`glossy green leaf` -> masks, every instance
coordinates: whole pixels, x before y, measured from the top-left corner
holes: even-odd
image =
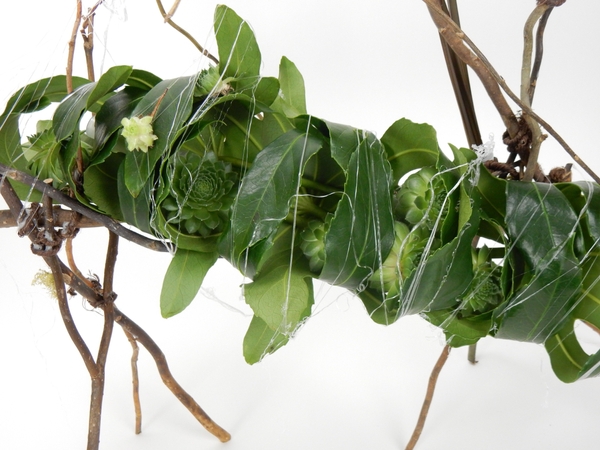
[[[19,127],[19,115],[12,114],[5,117],[0,117],[0,163],[15,169],[27,172],[28,162],[23,154],[20,142],[21,138]],[[17,182],[11,181],[11,184],[21,199],[31,199],[31,201],[38,201],[40,197],[30,186]],[[33,192],[34,197],[30,197]]]
[[[170,149],[173,143],[179,135],[181,128],[191,113],[192,99],[197,75],[183,77],[171,80],[166,80],[159,83],[141,99],[132,113],[132,116],[150,116],[159,100],[160,105],[152,123],[154,133],[158,138],[147,153],[136,151],[128,152],[124,164],[125,185],[133,197],[137,197],[153,173],[157,163]]]
[[[160,302],[161,313],[163,317],[167,318],[177,314],[184,310],[192,301],[196,296],[208,271],[218,259],[218,252],[207,253],[191,251],[178,248],[166,272],[161,291]]]
[[[578,221],[573,209],[563,194],[554,185],[537,183],[509,182],[507,186],[506,216],[507,230],[510,239],[522,255],[530,271],[508,301],[496,311],[496,318],[502,321],[496,336],[509,339],[542,343],[559,329],[567,318],[578,293],[581,282],[581,271],[574,253],[573,244]]]
[[[473,345],[480,339],[488,335],[493,325],[492,321],[489,313],[484,317],[462,318],[458,317],[455,312],[447,311],[430,311],[425,314],[426,318],[434,325],[443,329],[446,337],[446,342],[451,346],[456,348],[468,345]]]
[[[104,146],[113,134],[122,127],[121,120],[126,117],[130,117],[137,104],[146,91],[136,88],[126,87],[107,100],[95,116],[95,153]],[[104,155],[101,154],[90,163],[95,164],[102,162]]]
[[[344,190],[344,195],[340,201],[325,238],[325,263],[321,273],[320,279],[351,289],[363,290],[365,281],[387,256],[394,242],[394,222],[391,207],[391,174],[384,150],[379,141],[371,138],[362,141],[351,157],[348,167],[347,181]]]
[[[305,88],[303,76],[299,71],[294,63],[284,56],[280,61],[279,70],[279,77],[280,89],[279,94],[272,106],[274,109],[284,114],[288,117],[295,117],[300,115],[307,114],[305,94]]]
[[[415,169],[427,166],[434,166],[438,160],[440,151],[438,145],[436,132],[429,124],[417,124],[403,118],[397,121],[389,127],[382,137],[381,140],[386,150],[388,159],[392,168],[394,180],[398,181],[406,174]]]
[[[261,361],[263,357],[274,352],[289,342],[290,336],[282,333],[278,330],[271,329],[260,317],[254,316],[251,322],[248,330],[244,338],[243,345],[243,352],[245,360],[249,364],[254,364]]]
[[[312,135],[292,129],[274,141],[259,153],[251,168],[246,174],[239,189],[237,200],[233,205],[230,237],[233,248],[229,259],[244,272],[244,255],[247,249],[271,235],[288,214],[291,199],[298,191],[304,166],[309,158],[321,148],[322,142]]]
[[[24,87],[19,90],[10,98],[4,111],[1,117],[11,114],[28,113],[41,110],[53,102],[60,102],[67,94],[66,76],[61,75],[39,80]],[[84,78],[78,77],[73,77],[73,88],[76,89],[90,82]]]
[[[130,74],[127,80],[127,84],[132,87],[142,89],[146,91],[150,90],[160,82],[162,81],[162,79],[150,72],[143,70],[133,69]]]
[[[116,220],[122,221],[124,220],[121,209],[118,192],[118,170],[124,159],[124,155],[116,153],[110,156],[101,164],[91,166],[85,172],[83,184],[85,195],[91,203],[97,205],[98,210],[103,213],[108,215]]]
[[[232,77],[237,80],[236,90],[241,91],[254,85],[258,82],[261,60],[261,54],[253,32],[248,23],[243,20],[230,8],[224,5],[218,5],[215,11],[214,22],[214,27],[219,53],[219,66],[220,72],[224,78]]]
[[[131,71],[131,66],[115,66],[108,70],[97,82],[86,84],[77,89],[66,99],[59,105],[53,117],[53,127],[56,138],[59,141],[66,139],[79,129],[79,124],[82,114],[105,95],[122,85],[128,77]]]
[[[117,184],[117,189],[122,216],[125,222],[147,233],[151,233],[150,219],[151,203],[152,198],[151,195],[152,190],[149,182],[144,186],[137,197],[133,197],[126,185],[125,174],[125,161],[119,166]]]
[[[132,66],[114,66],[106,71],[95,84],[95,88],[91,93],[87,100],[86,107],[88,109],[94,104],[107,94],[122,86],[128,79],[132,71]]]
[[[245,300],[252,309],[255,315],[259,317],[273,330],[279,330],[286,335],[291,335],[305,317],[306,310],[311,307],[314,302],[312,279],[304,267],[295,265],[288,259],[270,270],[261,272],[252,283],[244,285],[244,294]]]

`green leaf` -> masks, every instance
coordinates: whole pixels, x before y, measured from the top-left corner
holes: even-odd
[[[581,280],[581,270],[574,254],[573,243],[578,220],[570,204],[562,193],[554,185],[539,183],[508,182],[507,187],[506,218],[507,232],[511,241],[519,251],[530,270],[509,300],[496,310],[495,318],[501,321],[497,337],[523,341],[542,343],[550,336],[556,333],[567,319],[580,288]]]
[[[429,322],[443,329],[446,337],[446,342],[451,346],[456,348],[468,345],[473,345],[480,339],[488,335],[493,325],[491,318],[491,314],[468,318],[461,318],[453,311],[431,311],[424,314]]]
[[[325,238],[325,263],[321,273],[320,279],[351,289],[364,289],[364,283],[386,258],[394,242],[394,223],[391,205],[391,175],[383,147],[375,138],[369,137],[361,141],[349,160],[347,180],[344,190],[344,195],[340,201]]]
[[[261,272],[252,283],[244,285],[244,299],[253,310],[255,315],[259,317],[273,330],[279,330],[283,335],[291,336],[299,325],[314,302],[312,279],[304,267],[295,265],[288,259],[270,270]]]
[[[309,158],[321,148],[322,142],[312,135],[293,129],[278,138],[260,152],[252,166],[243,179],[232,212],[230,239],[232,252],[228,257],[240,270],[246,271],[244,255],[248,248],[271,235],[287,215],[292,198],[298,191],[304,166]]]
[[[133,69],[131,66],[116,66],[107,70],[96,83],[94,90],[91,93],[87,100],[86,109],[88,109],[104,96],[121,86],[128,80]]]
[[[20,89],[10,98],[4,111],[1,117],[5,117],[9,114],[13,114],[28,113],[41,110],[53,102],[60,102],[67,94],[66,76],[60,75],[58,76],[42,79],[28,85]],[[83,78],[77,77],[73,77],[73,88],[76,89],[90,82]]]
[[[84,85],[77,89],[66,99],[59,105],[53,117],[53,128],[57,141],[61,141],[71,136],[74,132],[79,131],[79,122],[83,113],[104,96],[122,85],[128,77],[132,70],[130,66],[117,66],[110,69],[96,82]]]
[[[208,271],[218,259],[218,253],[215,252],[209,253],[190,251],[178,248],[166,272],[162,287],[160,301],[161,312],[162,316],[166,318],[174,316],[184,310],[192,301],[196,296]]]
[[[225,78],[232,77],[237,79],[236,88],[238,92],[256,85],[260,71],[261,57],[260,51],[253,32],[249,25],[230,8],[224,5],[218,5],[215,11],[214,27],[219,53],[219,67],[221,75]]]
[[[140,99],[147,92],[140,89],[126,87],[107,100],[95,116],[95,147],[94,149],[95,157],[89,164],[100,163],[106,155],[102,152],[98,152],[114,134],[118,130],[122,127],[121,120],[127,117],[131,117],[132,113]]]
[[[481,207],[487,217],[493,220],[497,223],[504,223],[504,218],[506,214],[506,189],[507,181],[498,178],[491,175],[487,168],[482,166],[480,169],[480,175],[477,187],[481,195],[482,199]]]
[[[118,193],[118,170],[124,159],[124,155],[116,153],[110,156],[101,164],[91,166],[86,169],[85,173],[83,186],[85,195],[91,203],[96,205],[101,212],[108,215],[114,219],[120,221],[124,220],[121,210]]]
[[[180,133],[184,122],[188,119],[191,112],[193,93],[197,75],[183,77],[171,80],[166,80],[159,83],[141,99],[132,113],[132,116],[146,116],[152,113],[158,101],[162,98],[160,105],[152,123],[154,133],[158,138],[147,153],[136,151],[128,152],[124,165],[125,185],[133,197],[137,197],[154,171],[156,165],[161,158],[168,153],[172,145]]]
[[[25,157],[20,143],[21,139],[19,128],[19,115],[15,114],[11,114],[5,117],[0,117],[0,163],[12,168],[23,171],[28,172],[28,162]],[[19,182],[15,182],[11,181],[11,184],[21,199],[32,199],[29,201],[38,201],[41,197],[30,186]],[[35,193],[34,197],[30,196]]]
[[[155,75],[145,70],[133,69],[130,74],[127,80],[127,84],[132,87],[142,89],[147,91],[151,89],[163,80]]]
[[[147,183],[142,189],[137,197],[133,197],[126,185],[124,162],[119,167],[117,185],[118,197],[122,216],[125,222],[147,233],[151,233],[150,219],[151,203],[151,192],[152,194],[151,184]]]
[[[417,124],[403,118],[397,121],[389,127],[382,137],[381,140],[386,150],[388,159],[391,165],[394,179],[396,183],[406,174],[413,170],[427,166],[434,166],[438,160],[440,151],[438,146],[436,133],[433,127],[427,124]]]
[[[263,357],[274,352],[289,342],[290,337],[281,333],[280,331],[271,329],[260,317],[254,316],[251,322],[248,330],[244,338],[243,345],[243,352],[245,359],[248,364],[254,364],[261,361]]]
[[[273,103],[272,107],[276,110],[284,114],[288,117],[292,118],[300,115],[307,114],[305,94],[305,86],[303,77],[294,63],[284,56],[281,60],[279,67],[279,80],[280,88],[279,95]]]

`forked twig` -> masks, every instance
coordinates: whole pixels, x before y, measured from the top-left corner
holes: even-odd
[[[219,64],[219,60],[214,56],[206,49],[199,44],[194,37],[185,30],[175,23],[171,18],[171,16],[176,8],[178,1],[174,6],[169,13],[166,12],[162,3],[161,0],[156,0],[159,9],[162,16],[166,22],[183,35],[204,55],[216,64]]]
[[[511,137],[518,130],[514,124],[518,125],[515,117],[510,108],[506,109],[508,105],[502,95],[498,96],[498,86],[520,107],[522,111],[532,117],[556,140],[581,168],[585,170],[596,182],[600,184],[600,177],[581,159],[561,136],[555,131],[553,127],[526,105],[513,93],[504,80],[496,71],[483,54],[469,38],[439,6],[436,0],[422,0],[427,4],[436,25],[440,33],[460,58],[476,72],[504,122]],[[543,2],[555,7],[554,3],[565,3],[560,0],[547,0]],[[494,80],[497,87],[493,87]]]
[[[405,450],[413,450],[423,430],[428,413],[432,400],[438,377],[442,369],[448,358],[451,348],[449,345],[445,345],[431,373],[427,389],[426,394],[418,420],[413,433],[409,442],[407,445]]]

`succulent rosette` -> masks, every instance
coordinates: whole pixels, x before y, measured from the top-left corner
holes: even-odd
[[[447,193],[441,177],[436,176],[438,173],[436,169],[432,167],[425,167],[409,176],[400,188],[395,192],[394,213],[397,219],[404,221],[413,226],[421,222],[431,230],[440,214],[446,212],[442,210]]]
[[[162,214],[168,227],[186,235],[195,236],[205,238],[218,236],[223,232],[229,219],[229,212],[236,195],[237,175],[232,169],[230,165],[217,159],[216,155],[212,152],[201,155],[191,152],[178,152],[173,159],[170,189],[160,206]]]

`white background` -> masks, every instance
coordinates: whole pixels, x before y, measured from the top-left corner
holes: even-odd
[[[130,345],[117,327],[109,356],[102,434],[102,449],[313,449],[398,449],[406,446],[419,411],[429,374],[444,344],[441,333],[418,317],[407,317],[386,328],[372,323],[358,299],[341,290],[318,284],[315,314],[287,346],[253,367],[244,363],[241,345],[251,314],[240,295],[241,277],[222,261],[211,271],[201,294],[183,314],[167,320],[160,318],[158,300],[162,278],[170,258],[122,241],[115,284],[119,307],[152,335],[165,352],[177,379],[233,438],[225,447],[199,425],[161,383],[151,359],[142,349],[140,361],[144,433],[134,436],[129,371]],[[435,29],[421,0],[317,1],[233,0],[227,3],[254,28],[263,56],[263,74],[276,76],[279,59],[283,54],[295,62],[305,78],[309,113],[329,120],[369,129],[380,135],[399,117],[434,125],[441,144],[466,145]],[[598,449],[596,428],[600,415],[600,381],[588,379],[568,386],[555,379],[543,347],[485,338],[479,345],[479,364],[472,366],[466,361],[466,349],[454,350],[442,373],[419,449]],[[61,322],[56,303],[30,281],[44,263],[29,253],[27,241],[18,239],[14,229],[0,229],[0,449],[80,449],[86,445],[89,377]],[[554,11],[547,27],[545,57],[534,106],[594,168],[599,168],[597,127],[600,118],[598,77],[600,41],[596,31],[600,8],[596,2],[569,2]],[[207,64],[190,43],[163,22],[153,1],[114,1],[98,10],[96,44],[97,71],[119,64],[130,64],[168,78],[193,73]],[[63,73],[75,2],[71,0],[5,2],[0,19],[0,100],[3,104],[18,87],[45,76]],[[461,2],[463,26],[516,92],[518,87],[522,27],[534,1],[470,1]],[[212,37],[212,16],[215,3],[184,0],[173,19],[216,53]],[[83,230],[75,243],[76,258],[82,270],[101,275],[106,239],[104,230]],[[93,349],[97,343],[103,318],[74,296],[70,303],[78,325]],[[503,126],[474,79],[482,136],[495,133],[499,159],[506,158],[499,141]],[[570,160],[550,138],[542,148],[542,165],[547,169]],[[82,51],[78,45],[76,74],[85,76]],[[586,345],[595,346],[593,337],[584,337]]]

